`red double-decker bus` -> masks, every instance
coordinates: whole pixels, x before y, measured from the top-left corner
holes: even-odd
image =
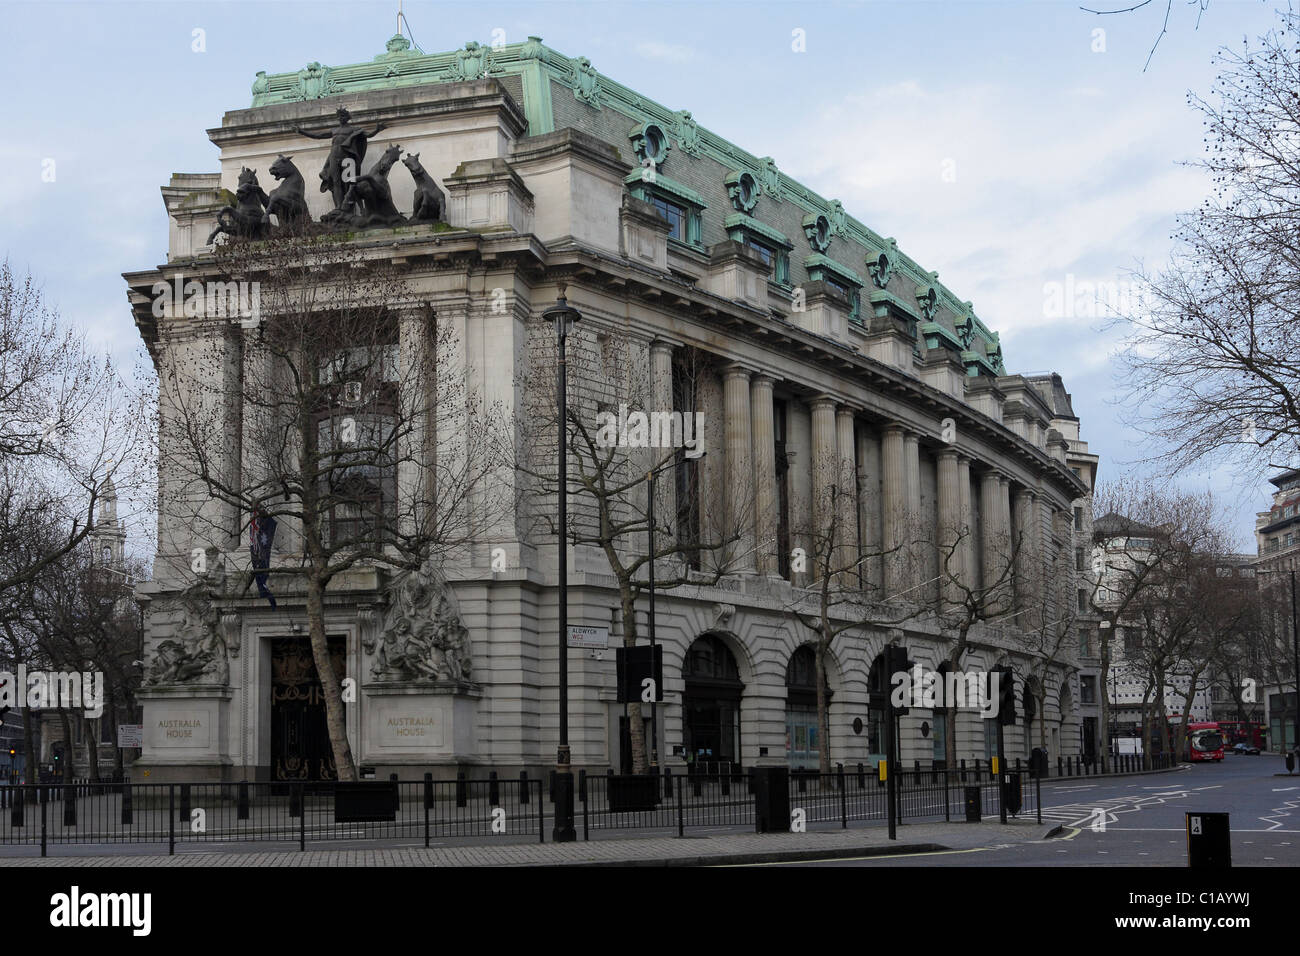
[[[1224,740],[1225,747],[1230,747],[1238,743],[1246,743],[1251,746],[1263,749],[1264,745],[1264,726],[1261,722],[1241,721],[1225,721],[1218,721],[1220,733]]]
[[[1221,762],[1224,758],[1224,739],[1218,722],[1189,722],[1188,727],[1187,745],[1184,759],[1190,762],[1209,761]]]

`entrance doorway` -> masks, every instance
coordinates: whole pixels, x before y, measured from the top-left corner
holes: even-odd
[[[740,703],[744,688],[734,656],[719,637],[705,634],[692,644],[687,654],[684,667],[685,688],[684,701],[684,743],[690,771],[704,773],[730,772],[740,765]]]
[[[313,658],[309,638],[275,638],[271,643],[271,721],[272,729],[271,752],[272,780],[277,781],[335,781],[338,775],[328,734],[323,689]],[[336,677],[345,673],[345,643],[343,637],[332,637],[329,643],[332,664]]]
[[[790,769],[818,769],[820,765],[820,749],[824,742],[819,740],[819,723],[816,702],[816,670],[815,651],[812,645],[806,644],[801,646],[791,655],[786,674],[787,695],[786,716],[786,756]],[[825,691],[828,703],[832,694],[827,685]]]

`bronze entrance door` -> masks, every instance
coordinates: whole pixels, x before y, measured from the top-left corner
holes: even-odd
[[[271,691],[272,695],[272,741],[271,745],[272,779],[276,781],[329,781],[337,779],[337,771],[328,736],[323,688],[314,663],[309,638],[272,639]],[[337,679],[344,675],[345,646],[341,636],[329,640],[332,664]]]

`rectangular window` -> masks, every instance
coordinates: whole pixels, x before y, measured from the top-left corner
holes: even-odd
[[[1077,589],[1077,609],[1081,612],[1086,612],[1087,608],[1087,591],[1084,589]]]
[[[1080,548],[1075,548],[1075,567],[1076,571],[1085,571],[1085,564],[1084,549]]]
[[[782,285],[788,285],[789,281],[788,255],[783,249],[779,249],[746,233],[744,239],[744,244],[748,247],[759,253],[765,263],[770,267],[769,280]]]
[[[669,238],[685,241],[686,237],[686,210],[682,207],[657,196],[653,196],[650,201],[658,209],[660,213],[668,222],[670,226]]]
[[[1078,632],[1079,650],[1079,656],[1084,657],[1092,657],[1092,653],[1091,628],[1080,628]]]
[[[1074,530],[1083,530],[1083,508],[1077,506],[1073,508],[1074,522]]]
[[[932,732],[933,736],[933,759],[936,765],[942,764],[945,760],[946,750],[946,713],[937,710],[933,716]]]
[[[1080,691],[1081,702],[1084,704],[1092,704],[1097,702],[1097,677],[1089,675],[1085,675],[1081,677]]]

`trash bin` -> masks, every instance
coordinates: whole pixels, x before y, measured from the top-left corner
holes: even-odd
[[[1043,777],[1047,775],[1048,771],[1048,756],[1045,748],[1036,747],[1032,749],[1030,757],[1030,770],[1031,778],[1036,777]]]
[[[1019,814],[1022,805],[1021,796],[1021,773],[1014,771],[1001,773],[1002,799],[1007,813],[1014,815]]]
[[[778,832],[788,832],[790,828],[789,772],[787,767],[773,766],[754,767],[751,777],[754,789],[756,833]]]
[[[965,798],[966,822],[980,822],[982,818],[981,813],[981,788],[978,786],[968,786],[964,788]]]

